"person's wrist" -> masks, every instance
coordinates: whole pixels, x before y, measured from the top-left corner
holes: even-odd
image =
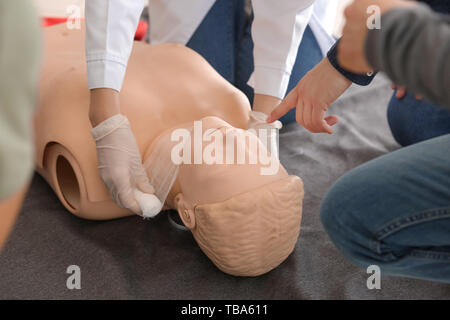
[[[345,86],[349,87],[352,83],[352,81],[348,79],[335,68],[328,59],[326,56],[319,64],[319,66],[325,70],[324,74],[331,77],[329,78],[337,82],[341,86]]]
[[[119,93],[113,89],[105,88],[101,88],[99,89],[94,89],[90,91],[90,101],[89,118],[92,125],[94,127],[105,120],[110,118],[115,115],[120,113],[120,106]]]
[[[262,94],[255,94],[254,96],[253,107],[253,111],[262,112],[268,115],[280,104],[281,101],[282,100],[276,97]]]

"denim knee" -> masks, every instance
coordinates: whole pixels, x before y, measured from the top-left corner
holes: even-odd
[[[351,239],[350,235],[355,231],[349,232],[348,228],[351,227],[344,222],[349,220],[351,211],[355,210],[355,208],[350,208],[351,203],[346,203],[345,199],[347,194],[351,192],[350,186],[339,181],[337,181],[327,192],[322,202],[320,212],[321,220],[325,230],[334,244],[343,255],[354,263],[355,257],[352,243],[355,239]]]
[[[361,193],[355,196],[355,190],[360,190],[364,189],[363,182],[368,178],[364,175],[358,175],[351,171],[342,177],[329,189],[324,198],[321,205],[321,221],[332,242],[343,255],[354,264],[360,267],[366,267],[372,264],[376,264],[380,259],[373,242],[373,232],[367,224],[367,219],[365,220],[368,208],[365,204],[370,197],[370,189]]]
[[[402,146],[406,146],[446,134],[450,133],[450,112],[446,109],[422,100],[418,100],[412,95],[408,93],[404,98],[399,99],[394,96],[391,99],[388,106],[387,117],[392,134],[395,140]]]

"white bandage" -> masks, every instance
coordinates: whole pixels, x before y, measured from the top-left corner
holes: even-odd
[[[135,199],[139,205],[142,211],[142,216],[145,218],[152,218],[156,216],[162,209],[163,205],[161,202],[155,195],[151,194],[147,194],[142,192],[137,189],[134,189],[134,193]]]
[[[155,188],[155,195],[160,202],[162,207],[178,175],[179,169],[179,165],[174,163],[171,158],[172,147],[178,142],[171,141],[171,134],[167,134],[160,137],[152,151],[150,157],[146,160],[144,164],[150,183]]]
[[[248,131],[253,130],[256,136],[258,136],[263,144],[270,153],[278,159],[278,145],[279,131],[282,127],[282,123],[278,120],[271,123],[266,122],[268,115],[262,112],[252,111],[250,113],[250,118],[248,122]]]

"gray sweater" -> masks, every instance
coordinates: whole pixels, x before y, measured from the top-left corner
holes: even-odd
[[[395,84],[404,86],[413,93],[419,94],[440,105],[450,108],[450,16],[432,12],[426,5],[418,5],[418,7],[393,9],[382,16],[381,21],[381,29],[370,30],[366,39],[365,50],[368,61],[374,69],[385,72]]]

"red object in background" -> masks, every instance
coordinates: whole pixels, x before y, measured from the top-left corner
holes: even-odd
[[[140,41],[144,40],[148,29],[148,23],[144,21],[140,21],[137,28],[134,40]],[[46,27],[58,24],[64,23],[69,19],[64,17],[62,18],[50,17],[46,17],[48,18],[42,18],[42,27]]]
[[[139,21],[134,40],[140,41],[145,40],[145,37],[147,33],[148,27],[148,23],[144,21]]]
[[[55,18],[42,18],[42,26],[45,27],[51,26],[54,25],[63,23],[67,21],[69,19],[67,18],[57,18],[53,17]]]

